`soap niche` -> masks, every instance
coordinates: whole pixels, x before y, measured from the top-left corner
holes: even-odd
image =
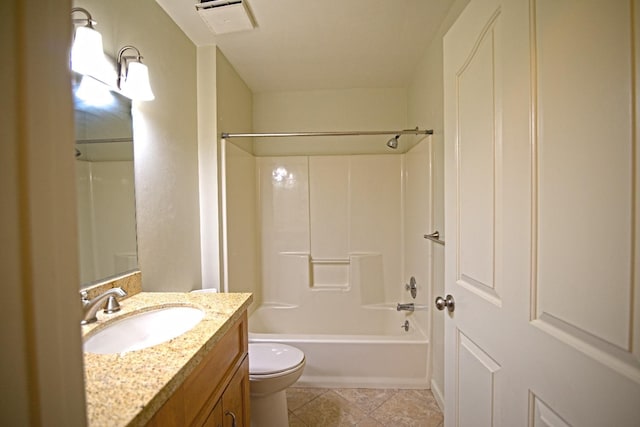
[[[310,288],[317,290],[339,290],[348,291],[350,288],[350,259],[318,259],[310,258]]]

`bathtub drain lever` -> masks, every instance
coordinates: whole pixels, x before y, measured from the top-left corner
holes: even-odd
[[[401,326],[401,328],[405,330],[405,332],[408,332],[409,328],[409,322],[410,321],[406,320],[405,321]]]

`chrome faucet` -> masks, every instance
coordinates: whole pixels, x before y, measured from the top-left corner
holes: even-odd
[[[401,304],[403,303],[398,303],[397,306],[397,311],[408,311],[412,312],[415,310],[414,303],[407,303]]]
[[[110,300],[110,305],[115,303],[117,307],[117,301],[115,300],[115,296],[124,297],[128,294],[121,288],[117,287],[108,290],[91,300],[88,299],[86,290],[81,293],[83,308],[83,318],[81,322],[82,325],[93,323],[97,321],[97,312],[105,305],[105,301]],[[111,307],[111,312],[117,311],[120,308]]]

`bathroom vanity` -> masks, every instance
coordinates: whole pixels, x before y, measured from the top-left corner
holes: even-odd
[[[98,313],[98,322],[81,327],[85,339],[103,329],[113,320],[156,308],[179,305],[196,307],[204,311],[204,317],[194,328],[167,342],[139,350],[114,354],[102,354],[84,353],[88,426],[201,426],[228,427],[249,425],[249,391],[247,310],[253,295],[245,293],[200,294],[196,293],[150,293],[142,292],[120,301],[121,311],[111,315]]]
[[[156,427],[183,426],[189,425],[219,427],[248,426],[249,414],[249,377],[247,351],[247,318],[245,313],[223,336],[216,346],[210,351],[183,383],[156,413],[147,425]]]

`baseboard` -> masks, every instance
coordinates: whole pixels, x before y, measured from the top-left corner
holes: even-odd
[[[436,402],[442,413],[446,412],[445,411],[444,402],[444,397],[442,392],[436,383],[432,380],[431,383],[431,390]]]
[[[324,375],[318,376],[312,376],[303,374],[294,386],[301,387],[324,388],[364,388],[387,389],[428,389],[428,381],[424,380],[404,378],[391,378],[361,377],[328,376]]]

